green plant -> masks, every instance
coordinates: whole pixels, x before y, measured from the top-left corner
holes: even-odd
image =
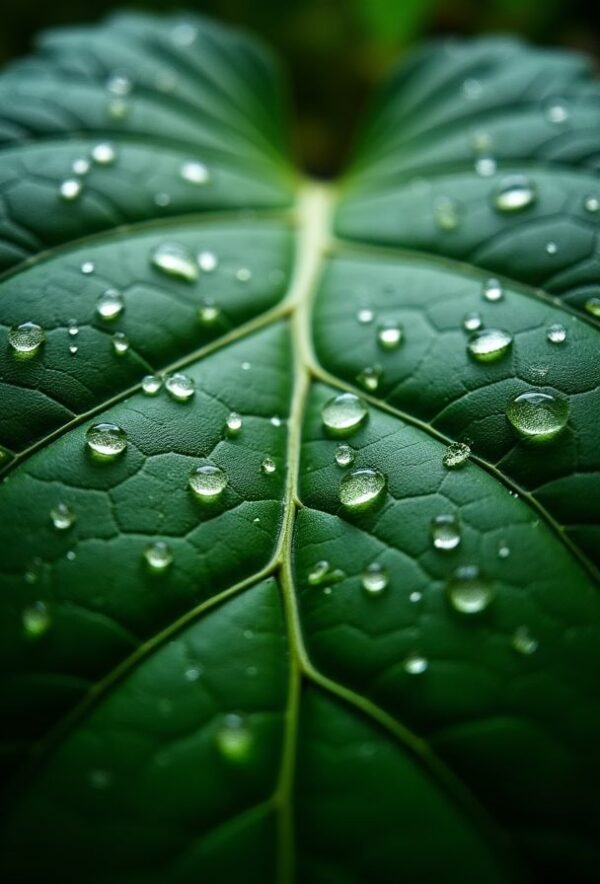
[[[2,441],[5,476],[0,492],[3,761],[8,780],[0,862],[5,881],[122,882],[260,881],[355,884],[404,881],[594,880],[598,753],[598,375],[599,92],[582,58],[531,48],[506,38],[428,45],[394,73],[374,110],[349,171],[336,188],[298,179],[286,157],[280,73],[263,47],[210,21],[122,15],[98,27],[46,33],[35,56],[9,69],[1,79]]]

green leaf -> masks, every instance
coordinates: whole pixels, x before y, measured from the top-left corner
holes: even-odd
[[[598,565],[600,494],[597,226],[600,220],[598,89],[581,57],[533,49],[506,38],[432,44],[409,58],[390,79],[373,111],[349,171],[336,188],[299,179],[287,157],[284,90],[277,65],[254,40],[195,16],[166,18],[127,14],[94,26],[45,34],[35,55],[0,77],[0,318],[2,484],[0,488],[0,650],[4,794],[0,868],[6,881],[186,884],[201,880],[321,884],[391,884],[402,878],[472,882],[596,880],[600,738]],[[349,394],[354,418],[331,401]],[[113,441],[112,457],[93,450]]]

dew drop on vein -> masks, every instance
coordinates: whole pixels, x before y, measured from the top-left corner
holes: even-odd
[[[443,465],[448,469],[456,469],[465,465],[470,457],[471,451],[470,446],[463,442],[452,442],[447,447],[442,459]]]
[[[162,387],[162,379],[159,375],[148,374],[143,377],[141,386],[144,394],[148,396],[154,396],[159,392]]]
[[[193,379],[183,373],[175,373],[167,377],[165,381],[165,387],[169,395],[173,400],[181,402],[189,401],[195,395],[195,384]]]

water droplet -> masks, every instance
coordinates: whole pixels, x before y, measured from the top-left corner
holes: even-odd
[[[466,314],[463,319],[463,326],[464,330],[469,332],[476,331],[482,328],[483,322],[482,318],[480,314],[476,312],[471,312]]]
[[[357,319],[360,324],[368,324],[372,322],[374,318],[374,313],[372,309],[367,307],[363,307],[358,310],[357,315]]]
[[[35,323],[31,322],[26,322],[17,326],[13,326],[9,331],[8,336],[8,341],[11,347],[19,354],[25,354],[34,355],[40,348],[46,339],[46,335],[43,329]]]
[[[483,132],[474,132],[471,137],[471,147],[475,153],[483,153],[490,150],[493,145],[492,139],[489,133]]]
[[[112,337],[112,343],[113,351],[118,355],[123,355],[128,352],[130,345],[129,341],[126,335],[122,332],[116,332]]]
[[[270,421],[271,425],[275,427],[281,427],[282,425],[282,421],[280,417],[278,416],[271,416]]]
[[[226,714],[223,719],[221,724],[215,735],[215,744],[221,756],[230,762],[239,763],[246,761],[251,755],[253,743],[253,736],[248,724],[244,717],[237,714]]]
[[[82,263],[80,268],[82,273],[86,275],[92,274],[94,272],[95,266],[92,261],[86,261]]]
[[[493,192],[492,199],[493,206],[498,212],[505,213],[510,213],[522,211],[533,205],[537,198],[537,193],[535,187],[526,176],[516,175],[503,179],[498,188]]]
[[[431,534],[434,546],[437,550],[446,551],[450,551],[457,548],[461,541],[460,525],[457,517],[453,514],[442,514],[433,518],[431,522]]]
[[[90,168],[90,164],[89,160],[83,157],[81,157],[74,160],[71,167],[74,174],[80,176],[85,175],[89,172]]]
[[[449,603],[458,613],[470,615],[478,614],[487,609],[494,597],[494,592],[491,583],[482,575],[477,565],[466,565],[458,568],[447,585],[446,590]]]
[[[349,509],[358,509],[372,505],[382,496],[386,486],[386,479],[383,473],[377,469],[364,468],[354,470],[342,478],[339,490],[340,503]]]
[[[226,488],[228,479],[224,470],[214,464],[204,463],[196,467],[191,473],[189,479],[189,485],[198,498],[205,502],[212,502],[217,500]]]
[[[250,269],[244,267],[237,269],[235,276],[238,281],[242,282],[246,282],[250,280],[252,275]]]
[[[158,192],[154,194],[153,200],[155,204],[159,207],[165,207],[171,204],[171,197],[169,193],[165,192]]]
[[[337,447],[335,454],[335,461],[338,466],[345,467],[349,466],[355,461],[355,455],[353,449],[348,444],[340,443]]]
[[[198,317],[202,325],[212,325],[220,318],[220,310],[211,299],[206,299],[202,305],[198,309]]]
[[[462,92],[465,98],[469,100],[476,100],[481,96],[483,89],[482,83],[478,80],[473,78],[466,78],[462,84]]]
[[[170,547],[165,541],[155,541],[147,546],[144,551],[144,558],[149,568],[154,572],[158,572],[162,573],[166,571],[172,563],[173,557]]]
[[[585,310],[591,315],[596,318],[600,317],[600,298],[596,297],[591,297],[586,301],[585,306]]]
[[[485,300],[489,302],[497,302],[503,299],[504,293],[501,283],[496,278],[489,278],[484,285],[482,291],[482,295]]]
[[[122,98],[116,98],[109,101],[107,105],[107,113],[110,118],[116,120],[123,120],[129,115],[129,104]]]
[[[60,501],[56,506],[51,509],[50,514],[50,518],[54,528],[60,531],[65,531],[72,527],[75,521],[75,514],[73,509],[68,505]]]
[[[384,591],[387,587],[389,582],[389,575],[387,569],[377,563],[372,563],[366,567],[361,576],[361,583],[364,590],[371,595],[377,595]]]
[[[506,408],[506,415],[512,426],[522,438],[534,441],[545,441],[553,438],[564,429],[568,421],[569,409],[569,404],[566,398],[549,393],[532,390],[516,395],[510,399]]]
[[[184,676],[185,680],[192,683],[197,681],[200,677],[202,673],[201,667],[190,667],[184,672]]]
[[[428,668],[428,659],[418,653],[412,653],[405,658],[403,662],[403,669],[410,675],[422,675]]]
[[[202,251],[197,258],[197,262],[201,270],[206,273],[214,271],[218,265],[218,260],[215,254],[209,251]]]
[[[70,344],[68,350],[69,348],[69,353],[74,356],[78,353],[78,346],[74,344]]]
[[[195,392],[195,384],[192,378],[182,373],[176,373],[167,377],[165,383],[165,387],[170,397],[177,401],[184,402],[190,400],[193,396]]]
[[[323,407],[321,413],[323,425],[330,431],[334,433],[346,433],[356,431],[368,415],[368,409],[366,403],[353,393],[341,393],[329,400]]]
[[[260,467],[262,473],[266,475],[272,475],[276,470],[276,464],[270,456],[266,456],[262,461]]]
[[[112,320],[117,318],[122,312],[124,308],[124,302],[121,293],[114,289],[108,289],[100,295],[97,300],[96,311],[101,318],[107,320]]]
[[[199,275],[199,271],[197,266],[189,252],[183,246],[173,243],[164,243],[155,248],[152,254],[151,259],[152,264],[162,272],[171,277],[177,278],[189,282],[193,282],[197,280]]]
[[[437,200],[434,206],[434,217],[436,225],[442,230],[447,231],[453,231],[459,226],[461,218],[458,205],[452,200],[448,198],[442,198]]]
[[[548,327],[546,334],[547,340],[552,343],[557,344],[564,343],[567,337],[567,330],[561,323],[555,323]]]
[[[252,367],[250,362],[249,361],[245,361],[241,363],[241,369],[245,371],[249,371]]]
[[[69,179],[62,181],[59,187],[59,190],[61,198],[66,201],[74,201],[80,196],[82,189],[82,184],[78,179],[73,178]]]
[[[208,183],[210,179],[210,174],[208,168],[202,163],[198,161],[188,161],[183,163],[180,169],[181,178],[188,182],[198,185],[204,185]]]
[[[534,638],[532,636],[526,626],[520,626],[514,632],[512,640],[512,647],[519,653],[525,655],[529,655],[535,652],[539,645],[538,641]]]
[[[144,394],[151,396],[156,395],[160,390],[162,386],[162,378],[156,375],[148,374],[143,377],[141,386]]]
[[[592,214],[596,214],[600,209],[600,200],[595,196],[590,196],[585,197],[584,203],[584,207],[586,211]]]
[[[507,545],[505,541],[502,541],[498,548],[498,557],[502,559],[507,559],[510,555],[511,551],[509,546]]]
[[[345,579],[346,575],[343,570],[336,568],[332,568],[330,564],[327,560],[320,560],[313,566],[308,574],[307,580],[309,585],[314,586],[329,585],[337,583]]]
[[[497,360],[505,354],[512,344],[512,335],[508,332],[500,329],[492,328],[477,331],[470,336],[467,346],[468,353],[476,360],[480,362],[488,362]]]
[[[470,446],[468,444],[461,442],[453,442],[447,447],[442,460],[444,466],[449,469],[454,469],[462,467],[469,459],[471,452]]]
[[[480,156],[475,163],[475,172],[482,177],[488,177],[494,175],[497,170],[497,164],[495,158],[488,156]]]
[[[231,412],[228,417],[226,423],[227,432],[231,435],[235,435],[241,431],[243,423],[243,418],[239,413],[235,412]]]
[[[421,601],[422,599],[422,593],[418,591],[414,591],[410,593],[409,597],[409,601],[413,603],[417,603]]]
[[[89,772],[88,779],[89,785],[94,789],[99,790],[103,790],[109,787],[112,782],[112,775],[106,770],[97,769]]]
[[[130,93],[132,88],[132,81],[124,74],[117,73],[110,76],[106,83],[106,87],[109,92],[115,95],[124,96]]]
[[[563,124],[568,120],[569,116],[568,109],[564,101],[558,99],[554,99],[546,105],[545,114],[548,121],[554,124]]]
[[[67,328],[69,336],[76,337],[79,333],[79,327],[75,319],[70,319]]]
[[[375,392],[378,388],[383,373],[381,366],[366,366],[356,377],[358,384],[368,391],[371,392]]]
[[[48,630],[51,625],[51,617],[47,607],[44,602],[39,601],[25,607],[22,613],[22,621],[25,633],[29,638],[36,638],[44,634]]]
[[[86,443],[89,449],[95,454],[104,457],[113,458],[123,453],[127,446],[127,435],[125,431],[117,425],[109,422],[102,422],[92,425],[86,432]]]
[[[549,241],[546,245],[545,247],[545,251],[550,255],[555,255],[558,251],[558,246],[554,241]]]
[[[116,151],[113,145],[108,142],[102,142],[93,146],[91,153],[92,158],[95,163],[99,165],[109,165],[115,162],[116,156]]]
[[[377,335],[377,342],[382,349],[389,350],[394,350],[400,345],[403,339],[403,328],[397,322],[391,321],[380,324]]]

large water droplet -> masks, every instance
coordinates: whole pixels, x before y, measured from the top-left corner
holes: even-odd
[[[39,601],[25,607],[22,613],[22,621],[24,630],[26,635],[31,638],[36,638],[44,634],[48,630],[51,625],[51,617],[47,607],[44,602]]]
[[[165,387],[170,397],[177,401],[184,402],[190,400],[195,392],[195,384],[192,378],[182,373],[176,373],[167,377],[165,383]]]
[[[163,541],[155,541],[147,546],[144,551],[144,558],[148,566],[153,572],[162,573],[168,569],[174,559],[169,545]]]
[[[384,591],[387,587],[389,582],[389,575],[387,569],[377,563],[372,563],[366,567],[361,576],[361,583],[364,590],[371,595],[377,595]]]
[[[184,280],[188,282],[193,282],[197,280],[199,276],[199,270],[197,265],[190,253],[183,246],[173,243],[163,243],[155,248],[151,257],[151,262],[155,267],[168,276]]]
[[[117,318],[122,312],[124,308],[124,302],[121,293],[115,289],[109,288],[98,297],[96,307],[96,311],[101,318],[105,320],[112,320]]]
[[[378,330],[377,337],[377,342],[382,349],[389,350],[394,350],[401,344],[403,337],[403,328],[396,321],[388,321],[381,324]]]
[[[8,333],[8,341],[11,347],[19,354],[23,354],[34,355],[40,348],[47,336],[44,331],[38,324],[31,322],[26,322],[17,326],[13,326]]]
[[[107,142],[95,144],[91,151],[91,155],[94,162],[99,165],[109,165],[115,162],[116,156],[116,151],[113,145]]]
[[[453,514],[442,514],[433,518],[431,524],[431,534],[434,547],[438,550],[445,551],[450,551],[455,549],[461,543],[460,525],[457,517]]]
[[[50,518],[54,528],[60,531],[68,530],[75,523],[75,514],[73,509],[68,505],[62,502],[60,502],[50,510]]]
[[[342,467],[346,467],[352,464],[356,458],[353,449],[348,444],[340,443],[337,447],[335,454],[335,460],[338,466]]]
[[[557,344],[564,343],[567,337],[567,330],[561,323],[555,323],[548,327],[546,334],[547,339],[550,343]]]
[[[477,331],[470,336],[467,346],[468,353],[476,360],[480,362],[489,362],[497,360],[507,352],[512,344],[513,338],[509,332],[495,328],[490,328]]]
[[[546,441],[553,438],[564,429],[567,423],[569,414],[569,404],[566,398],[554,394],[532,390],[516,395],[510,399],[506,408],[506,416],[516,431],[522,438],[534,441]]]
[[[180,169],[181,178],[188,182],[198,185],[203,185],[208,183],[210,179],[210,174],[208,168],[202,163],[198,161],[188,161],[183,163]]]
[[[354,470],[342,478],[339,490],[340,503],[350,509],[358,509],[370,506],[380,498],[386,487],[386,479],[383,473],[377,469],[365,468]]]
[[[89,427],[86,433],[86,443],[88,447],[94,454],[108,458],[113,458],[123,453],[127,446],[127,435],[125,431],[116,424],[108,422],[100,422]]]
[[[190,475],[189,480],[189,485],[198,498],[206,502],[212,502],[217,500],[226,488],[228,479],[224,470],[214,464],[204,463],[195,468]]]
[[[149,396],[154,396],[160,391],[163,382],[161,377],[153,374],[148,374],[143,377],[141,386],[143,393]]]
[[[519,654],[529,655],[535,652],[538,647],[538,642],[531,634],[529,630],[526,626],[520,626],[514,632],[512,640],[512,646]]]
[[[448,600],[453,609],[462,614],[471,615],[478,614],[487,609],[494,597],[494,592],[491,583],[482,575],[477,565],[466,565],[458,568],[448,583],[446,589]]]
[[[253,745],[253,736],[247,720],[242,715],[229,713],[225,715],[220,726],[215,735],[215,744],[221,756],[229,762],[242,763],[250,757]]]
[[[506,177],[492,194],[492,203],[495,209],[502,213],[510,213],[522,211],[534,204],[537,197],[537,193],[534,185],[526,176],[518,175]]]
[[[364,400],[351,393],[342,393],[329,400],[323,407],[321,413],[323,424],[331,433],[348,433],[357,430],[368,414],[368,409]]]
[[[470,445],[462,442],[452,442],[447,448],[442,459],[444,466],[449,469],[454,469],[462,467],[467,461],[471,453]]]

